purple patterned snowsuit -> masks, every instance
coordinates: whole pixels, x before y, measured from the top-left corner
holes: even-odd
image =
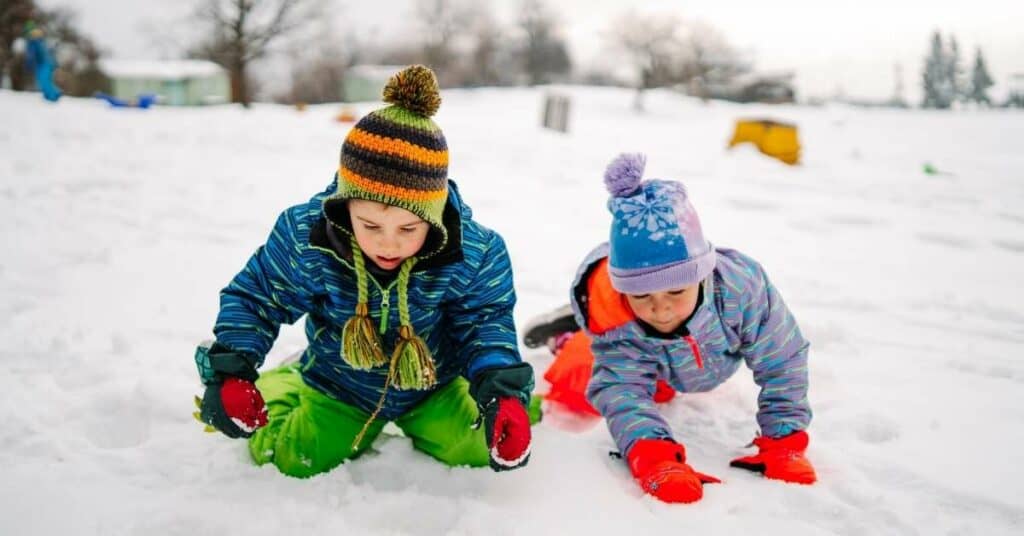
[[[704,298],[686,325],[691,335],[684,338],[663,339],[649,336],[635,320],[601,333],[590,333],[595,363],[586,396],[603,416],[620,451],[625,455],[639,438],[673,438],[670,427],[658,411],[652,398],[657,379],[663,379],[680,393],[710,391],[732,376],[743,361],[753,372],[754,380],[761,388],[758,400],[757,420],[763,435],[776,438],[807,428],[812,414],[807,398],[808,382],[807,359],[808,345],[780,295],[758,263],[739,251],[716,247],[717,263],[711,275],[702,282]],[[589,255],[579,269],[573,287],[571,301],[578,325],[588,326],[586,302],[587,278],[593,268],[608,255],[608,244],[602,244]]]

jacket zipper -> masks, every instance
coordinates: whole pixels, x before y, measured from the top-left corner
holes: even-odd
[[[692,335],[685,335],[684,340],[689,344],[690,348],[694,355],[697,367],[701,370],[703,367],[703,362],[702,357],[699,346],[695,340]]]
[[[381,309],[381,315],[379,331],[380,335],[384,335],[387,329],[389,316],[390,304],[390,285],[386,291],[382,290],[382,296],[380,305]],[[366,276],[370,277],[369,274]]]
[[[381,335],[385,334],[388,326],[388,321],[390,309],[390,291],[398,283],[397,279],[385,288],[380,285],[379,283],[371,274],[367,273],[367,277],[374,285],[382,295],[380,306],[381,306],[381,320],[379,326],[379,331]],[[354,266],[339,256],[332,250],[313,246],[314,248],[329,254],[341,263],[350,269],[355,272]]]

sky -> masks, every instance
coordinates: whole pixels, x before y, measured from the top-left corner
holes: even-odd
[[[828,97],[840,93],[851,98],[886,99],[894,93],[897,70],[901,71],[905,97],[915,102],[919,97],[920,72],[932,32],[939,30],[945,36],[956,35],[967,66],[973,63],[974,49],[981,46],[996,84],[992,96],[1004,96],[1010,73],[1024,73],[1024,35],[1019,26],[1024,17],[1024,2],[1006,2],[1002,0],[920,1],[866,0],[840,3],[811,0],[779,0],[775,2],[728,0],[673,1],[669,0],[560,0],[547,3],[560,18],[576,64],[586,69],[608,56],[603,37],[616,17],[628,11],[671,14],[687,20],[703,22],[719,29],[729,41],[754,60],[756,68],[768,71],[794,70],[800,97]],[[83,28],[116,57],[137,59],[174,56],[179,53],[178,44],[166,37],[186,31],[188,14],[196,2],[139,2],[127,0],[40,0],[40,5],[74,7]],[[351,32],[373,39],[392,32],[406,38],[415,34],[414,0],[393,0],[386,2],[362,2],[355,0],[325,0],[339,32]],[[489,0],[489,4],[500,21],[512,22],[519,0]]]

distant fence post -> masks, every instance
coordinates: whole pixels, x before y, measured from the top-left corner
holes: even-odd
[[[555,94],[546,94],[542,122],[542,127],[565,133],[568,129],[568,123],[570,108],[570,100],[568,96]]]

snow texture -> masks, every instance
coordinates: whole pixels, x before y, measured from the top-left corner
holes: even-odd
[[[684,180],[709,241],[742,250],[762,262],[810,339],[810,399],[815,412],[809,453],[821,481],[812,487],[789,485],[727,467],[755,434],[756,389],[746,368],[711,393],[679,396],[662,408],[696,469],[723,478],[694,505],[665,505],[643,495],[621,460],[607,456],[613,445],[604,424],[551,411],[537,428],[529,466],[512,472],[446,467],[417,451],[390,426],[368,455],[321,476],[299,481],[251,464],[245,443],[205,433],[191,415],[201,387],[192,357],[196,344],[210,335],[221,289],[263,241],[280,211],[322,189],[332,177],[347,126],[333,121],[338,105],[311,106],[304,113],[282,106],[110,109],[101,101],[67,98],[50,105],[37,94],[0,93],[0,241],[0,338],[0,535],[239,534],[522,534],[1024,534],[1024,287],[1024,114],[993,111],[966,113],[705,104],[668,93],[650,92],[645,115],[631,111],[632,94],[626,90],[564,87],[574,101],[569,135],[538,128],[543,89],[447,91],[437,119],[451,147],[451,173],[480,221],[503,233],[517,273],[517,324],[567,301],[569,282],[581,258],[608,234],[607,191],[597,182],[611,158],[628,148],[646,152],[651,176]],[[747,147],[725,150],[735,118],[766,116],[797,123],[804,146],[803,165],[790,168]],[[270,367],[304,348],[301,327],[285,327],[267,361]],[[542,372],[552,358],[543,349],[524,354]],[[925,161],[944,173],[924,174]]]

